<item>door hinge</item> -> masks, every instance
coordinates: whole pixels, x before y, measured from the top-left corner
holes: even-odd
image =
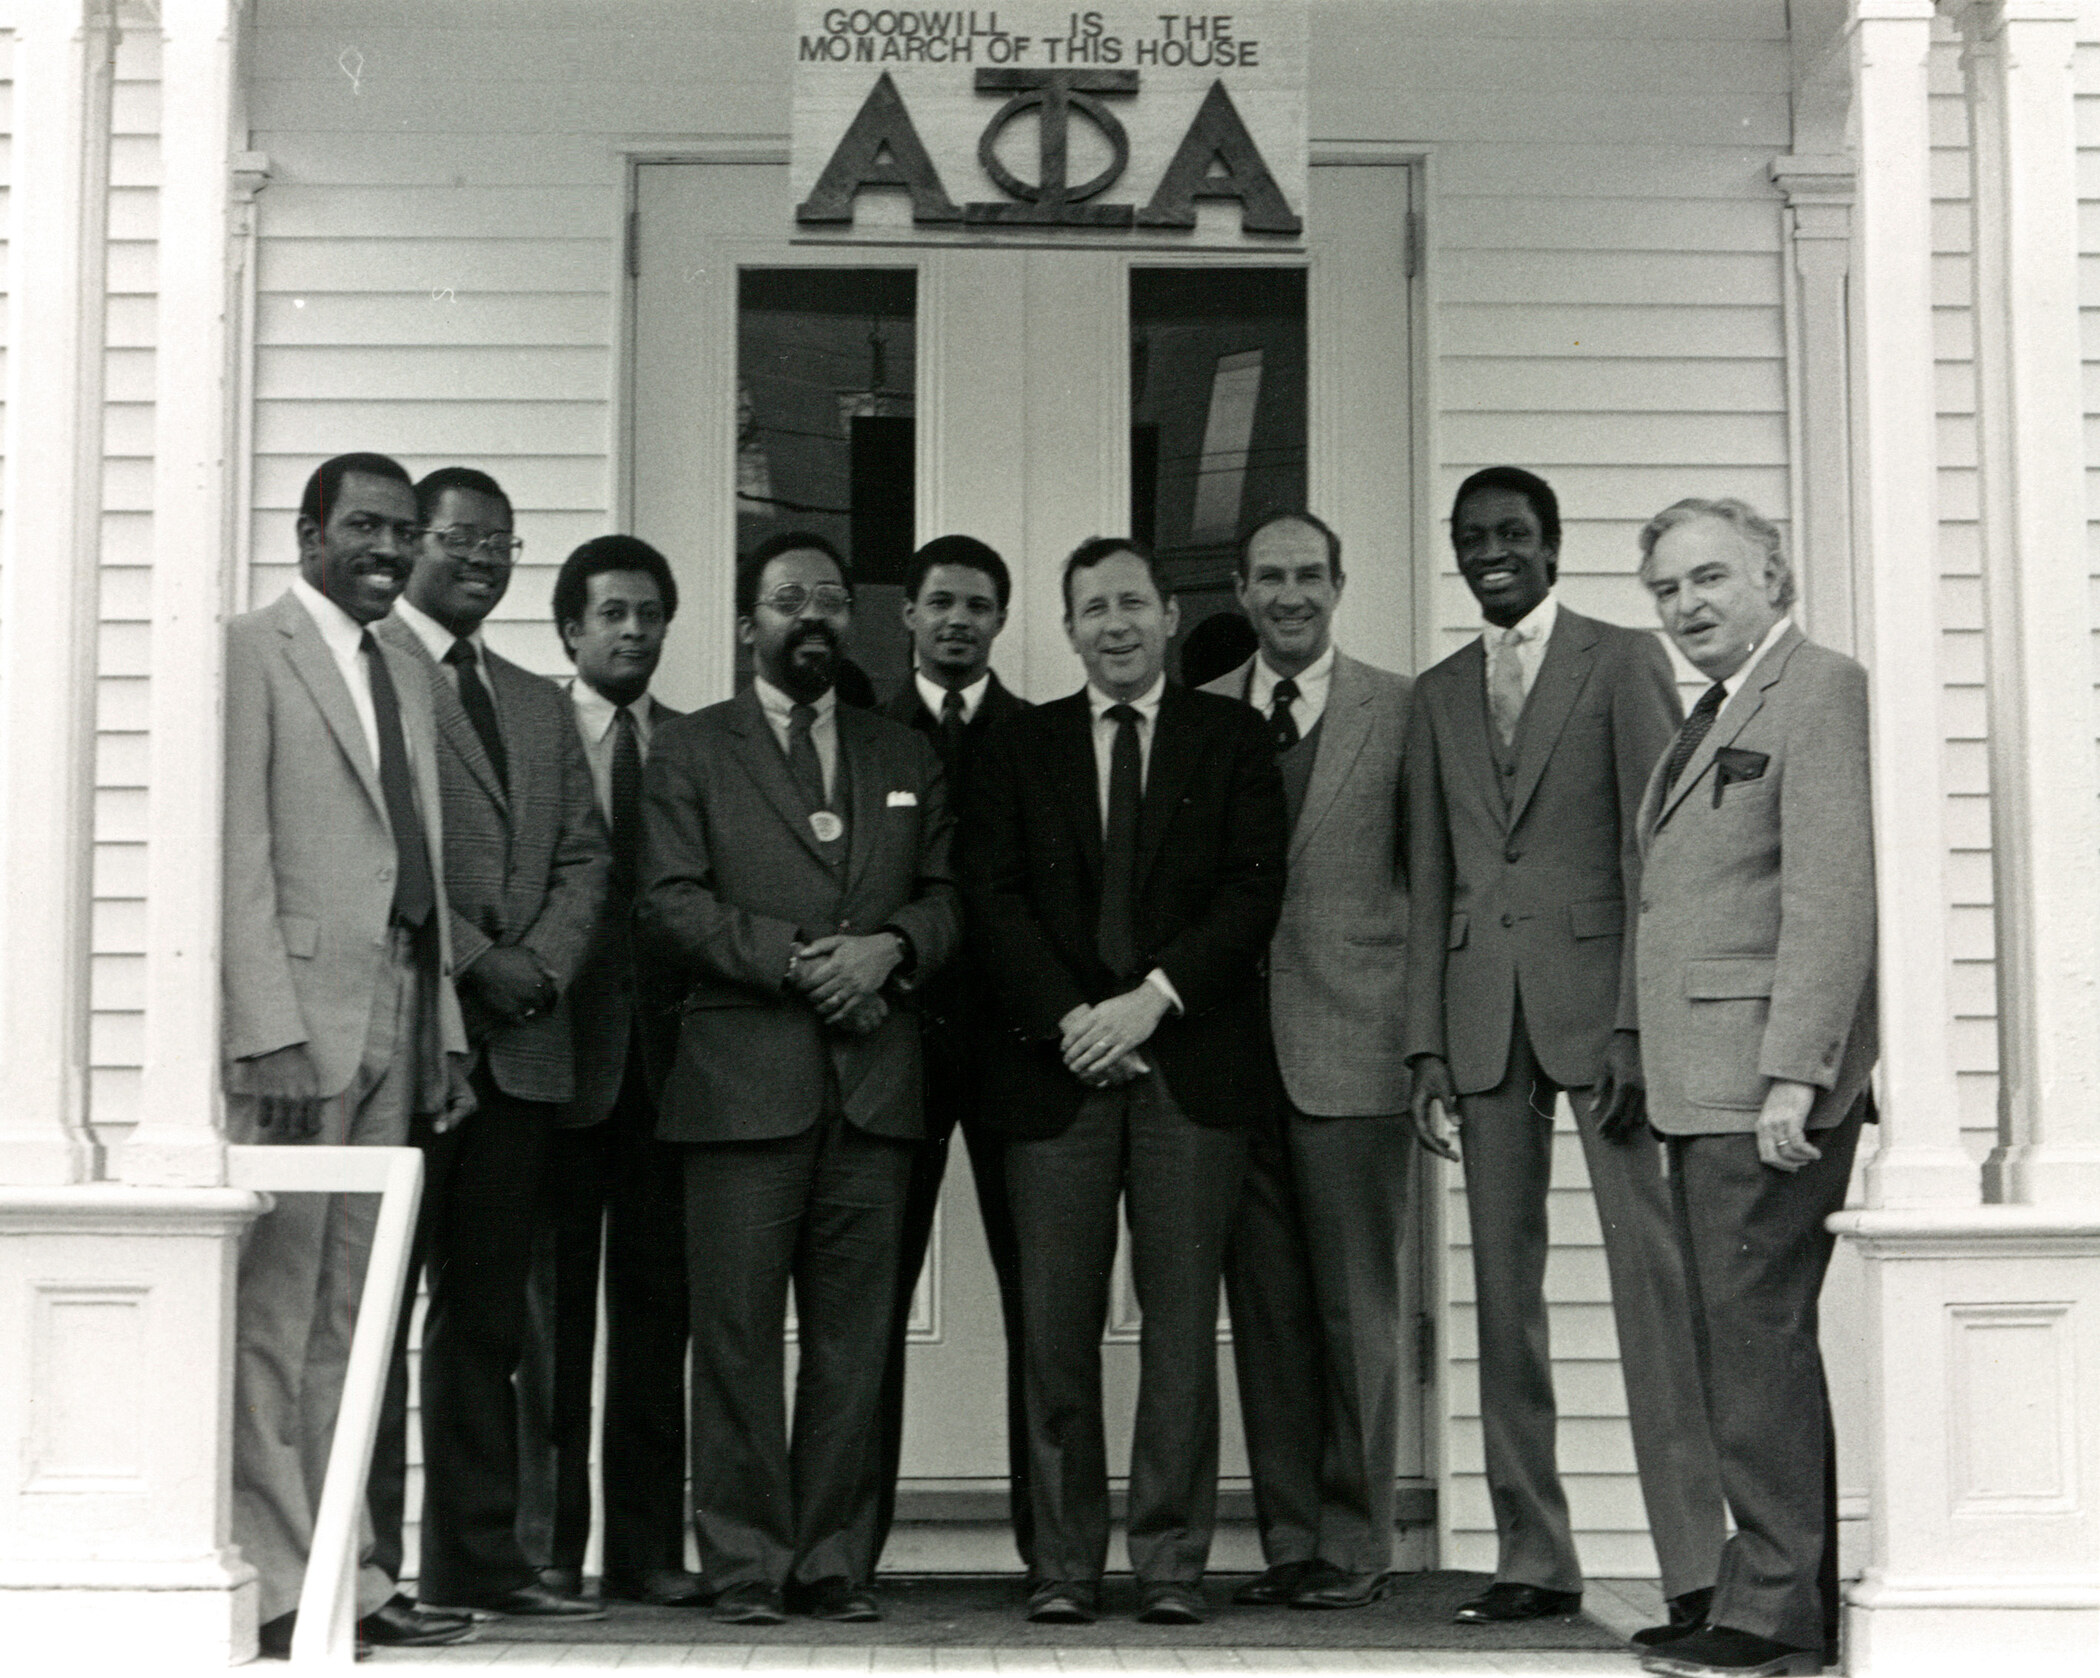
[[[1436,1326],[1434,1316],[1426,1311],[1417,1315],[1415,1342],[1415,1354],[1418,1384],[1430,1384],[1432,1377],[1436,1340]]]
[[[640,270],[640,218],[638,208],[632,208],[627,214],[625,232],[625,269],[629,278],[638,278]]]
[[[1419,275],[1422,264],[1422,220],[1420,212],[1410,209],[1404,217],[1405,250],[1404,257],[1405,277],[1411,280]]]

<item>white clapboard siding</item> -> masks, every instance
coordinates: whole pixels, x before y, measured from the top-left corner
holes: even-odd
[[[7,205],[12,176],[12,84],[13,38],[11,34],[0,34],[0,393],[5,391],[7,297],[6,292],[8,268]],[[0,395],[0,427],[4,427],[5,413],[4,395]],[[5,519],[7,511],[4,502],[0,502],[0,521]],[[4,688],[5,670],[0,668],[0,688]]]

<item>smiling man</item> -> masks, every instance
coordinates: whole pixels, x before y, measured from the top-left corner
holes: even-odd
[[[986,1113],[1008,1133],[1007,1177],[1019,1243],[1033,1534],[1030,1619],[1073,1624],[1096,1616],[1111,1527],[1099,1357],[1121,1206],[1128,1214],[1135,1285],[1144,1302],[1127,1542],[1147,1622],[1200,1622],[1215,1503],[1218,1431],[1215,1336],[1220,1269],[1245,1169],[1248,1127],[1262,1121],[1271,1077],[1262,1045],[1260,964],[1282,905],[1286,814],[1268,727],[1243,703],[1167,685],[1164,658],[1179,615],[1144,548],[1124,538],[1093,538],[1075,549],[1063,568],[1066,633],[1088,676],[1083,690],[1015,717],[988,740],[963,827],[963,875],[979,951],[1004,1019],[986,1043]]]
[[[1561,533],[1557,498],[1536,474],[1503,465],[1472,474],[1455,496],[1450,529],[1458,566],[1484,617],[1483,633],[1419,678],[1407,746],[1407,829],[1411,899],[1406,1047],[1414,1074],[1410,1108],[1423,1146],[1455,1160],[1441,1118],[1457,1109],[1474,1267],[1485,1466],[1500,1548],[1492,1587],[1457,1610],[1462,1624],[1520,1620],[1575,1612],[1583,1585],[1555,1455],[1556,1415],[1544,1290],[1555,1101],[1568,1093],[1601,1221],[1635,1452],[1673,1620],[1696,1624],[1713,1581],[1722,1538],[1721,1491],[1692,1358],[1682,1265],[1672,1236],[1659,1147],[1640,1120],[1639,1051],[1623,941],[1640,882],[1634,828],[1641,792],[1680,719],[1668,658],[1656,637],[1580,616],[1554,599]]]

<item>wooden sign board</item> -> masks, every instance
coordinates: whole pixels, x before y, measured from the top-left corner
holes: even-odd
[[[1038,1],[960,9],[822,4],[801,0],[794,41],[792,176],[795,238],[851,242],[945,241],[1146,247],[1293,249],[1303,245],[1307,179],[1306,8],[1289,0],[1192,13],[1124,3],[1083,10]]]

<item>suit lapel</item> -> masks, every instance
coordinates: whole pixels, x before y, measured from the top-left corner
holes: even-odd
[[[887,778],[880,744],[864,726],[865,718],[848,707],[840,706],[835,709],[839,762],[848,774],[851,807],[847,814],[847,846],[846,894],[849,899],[873,853],[887,803]]]
[[[1351,772],[1369,737],[1374,690],[1360,675],[1361,666],[1337,652],[1310,777],[1299,816],[1291,837],[1289,860],[1295,863]]]
[[[287,595],[278,626],[287,637],[287,659],[313,698],[323,718],[382,818],[386,813],[384,795],[355,705],[340,669],[308,612],[294,597]]]
[[[1594,622],[1562,608],[1520,723],[1517,743],[1518,759],[1509,802],[1509,826],[1513,830],[1521,819],[1593,667],[1598,636]]]
[[[390,616],[377,627],[376,633],[391,640],[396,647],[412,656],[427,677],[438,733],[456,753],[493,804],[508,820],[510,802],[452,683],[414,630],[398,617]]]
[[[1171,684],[1165,688],[1157,716],[1140,815],[1136,880],[1141,888],[1161,851],[1172,812],[1193,773],[1200,754],[1201,732],[1194,714],[1195,707],[1186,691]]]
[[[729,723],[738,758],[750,779],[775,810],[786,827],[813,857],[828,868],[831,864],[812,832],[804,799],[789,774],[786,761],[753,688],[747,687],[735,697]],[[840,728],[840,750],[844,751],[845,729]]]
[[[1467,766],[1476,796],[1492,823],[1499,825],[1507,820],[1507,812],[1498,782],[1495,756],[1490,739],[1485,687],[1486,662],[1483,643],[1477,638],[1462,648],[1450,662],[1449,693],[1444,696],[1444,709],[1449,719],[1454,759]]]
[[[508,779],[507,806],[513,812],[529,811],[536,788],[534,784],[534,754],[520,735],[523,721],[530,711],[530,685],[542,680],[491,651],[486,651],[482,661],[495,701],[498,725],[506,748]]]
[[[1100,880],[1103,866],[1103,834],[1104,816],[1094,754],[1091,707],[1085,690],[1045,708],[1057,712],[1055,725],[1051,732],[1051,770],[1059,785],[1059,801],[1078,838],[1082,854],[1096,883]]]
[[[1798,626],[1790,626],[1734,695],[1724,705],[1711,728],[1667,795],[1659,795],[1656,826],[1666,824],[1675,810],[1701,778],[1720,749],[1731,745],[1762,707],[1764,692],[1781,679],[1786,663],[1803,638]]]

